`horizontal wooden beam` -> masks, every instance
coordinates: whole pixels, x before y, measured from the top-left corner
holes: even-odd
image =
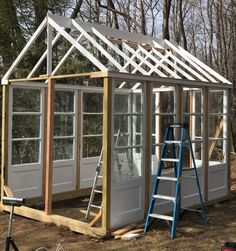
[[[45,80],[45,82],[48,78],[49,77],[56,80],[59,79],[69,78],[84,77],[90,77],[92,73],[94,79],[95,75],[96,77],[96,73],[101,73],[99,72],[91,72],[89,73],[83,73],[71,74],[59,75],[51,76],[45,75],[41,75],[38,77],[27,78],[11,79],[9,81],[10,83],[26,81],[41,81]]]
[[[46,223],[52,223],[58,226],[63,226],[67,227],[71,230],[79,233],[89,235],[95,237],[104,237],[105,233],[102,230],[102,228],[91,228],[88,223],[73,219],[59,215],[54,214],[48,215],[44,212],[39,210],[30,208],[25,206],[20,206],[22,207],[15,207],[14,212],[15,214],[19,215],[39,221]],[[2,205],[0,205],[0,209],[6,211],[10,212],[10,207]]]

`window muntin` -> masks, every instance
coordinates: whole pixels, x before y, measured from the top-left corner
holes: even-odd
[[[203,93],[202,89],[198,88],[190,88],[184,87],[183,92],[183,122],[189,124],[189,130],[190,136],[192,143],[193,152],[195,160],[196,166],[202,166],[202,161],[203,139],[203,133],[204,129],[203,120]],[[193,166],[192,160],[189,147],[186,147],[186,149],[184,152],[184,156],[183,165],[188,168],[192,168]]]
[[[114,81],[114,98],[113,129],[113,171],[112,173],[114,182],[120,182],[132,180],[137,178],[143,175],[142,163],[143,159],[143,104],[144,106],[143,97],[143,83],[130,82]]]
[[[95,92],[83,91],[82,98],[83,101],[82,106],[82,156],[83,158],[99,156],[101,152],[102,146],[103,123],[103,93],[101,92]]]
[[[41,163],[41,146],[42,124],[42,93],[41,89],[35,88],[27,88],[13,87],[12,92],[12,106],[11,129],[11,135],[12,139],[11,146],[12,149],[11,154],[11,165],[18,165],[34,163]]]
[[[75,155],[75,91],[70,91],[57,89],[55,92],[54,119],[54,130],[53,159],[54,161],[59,160],[63,160],[74,159]]]
[[[151,171],[152,175],[156,175],[159,159],[160,159],[161,149],[163,142],[166,129],[169,123],[174,123],[176,119],[176,113],[175,109],[176,105],[175,98],[175,88],[170,86],[161,85],[155,84],[152,90],[152,166]],[[170,165],[165,165],[164,168],[170,168]]]
[[[226,108],[227,100],[226,91],[218,90],[210,90],[209,95],[209,153],[209,165],[213,165],[219,163],[225,163],[226,161],[226,157],[227,135],[227,106]]]

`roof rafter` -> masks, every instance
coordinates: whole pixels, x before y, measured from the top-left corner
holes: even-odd
[[[186,79],[197,82],[198,81],[207,82],[215,84],[231,84],[229,81],[199,60],[181,47],[173,44],[169,41],[154,38],[140,34],[136,34],[110,28],[97,24],[93,24],[55,15],[48,13],[48,14],[4,76],[2,80],[2,84],[7,84],[10,77],[25,55],[41,33],[47,28],[47,48],[43,53],[33,68],[29,72],[27,78],[32,78],[47,57],[47,73],[53,77],[75,49],[77,50],[95,66],[101,71],[116,71],[122,73],[128,73],[165,78],[172,78],[177,80],[182,79]],[[71,45],[69,49],[61,54],[57,64],[53,70],[52,63],[53,47],[61,37],[67,40]],[[76,38],[66,31],[68,29],[77,32],[78,37]],[[98,52],[108,60],[104,62],[99,61]],[[54,39],[52,32],[54,28],[55,32]],[[120,85],[123,87],[125,82]]]

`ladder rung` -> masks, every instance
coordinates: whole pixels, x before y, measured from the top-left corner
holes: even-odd
[[[204,211],[195,209],[187,208],[180,208],[183,210],[196,212],[200,213],[204,213],[202,212]]]
[[[164,215],[160,214],[150,214],[149,216],[153,218],[161,219],[171,221],[173,221],[173,217],[171,216]]]
[[[153,195],[154,198],[158,199],[169,200],[174,202],[175,201],[175,197],[171,196],[159,195]]]
[[[177,178],[175,177],[161,176],[157,176],[157,179],[162,180],[173,181],[177,181]]]
[[[179,162],[179,159],[167,158],[162,158],[161,161],[172,162]]]
[[[97,177],[102,179],[103,177],[104,176],[98,175]]]
[[[196,179],[196,176],[194,175],[190,175],[192,176],[182,176],[183,178]]]
[[[96,206],[98,205],[91,204],[90,207],[101,209],[101,206]]]
[[[95,193],[102,193],[102,191],[100,190],[94,190]]]
[[[172,140],[166,140],[165,143],[168,144],[180,144],[181,142],[182,141]]]

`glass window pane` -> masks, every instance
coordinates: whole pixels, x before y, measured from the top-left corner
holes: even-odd
[[[84,115],[83,118],[83,135],[87,135],[91,134],[95,135],[98,134],[102,134],[103,128],[103,116],[101,115]]]
[[[74,140],[72,139],[54,139],[53,155],[53,159],[56,160],[62,160],[69,159],[73,159],[73,152]]]
[[[209,137],[218,138],[222,138],[223,136],[223,116],[219,116],[214,115],[210,116],[209,117]]]
[[[14,88],[13,91],[13,112],[40,112],[40,95],[41,91],[38,89],[26,89]]]
[[[195,98],[195,112],[197,113],[201,113],[203,112],[202,109],[203,93],[202,91],[196,91],[194,92]]]
[[[27,141],[21,140],[23,141],[13,141],[12,144],[12,165],[19,164],[34,163],[38,163],[39,161],[39,145],[40,145],[38,140],[25,140]]]
[[[103,112],[103,94],[101,93],[85,93],[87,92],[83,93],[83,111],[86,112],[91,112],[89,113],[95,112],[99,113]]]
[[[115,112],[124,113],[128,113],[129,111],[129,95],[125,94],[121,94],[117,93],[115,95],[114,108]]]
[[[114,133],[116,147],[117,146],[124,146],[137,145],[142,143],[142,136],[141,138],[142,130],[142,117],[141,115],[133,116],[129,115],[125,115],[119,116],[121,115],[117,115],[113,117],[115,118],[114,129],[115,135]],[[119,133],[119,138],[117,141],[117,136]],[[135,137],[138,133],[139,137]]]
[[[210,90],[209,97],[209,109],[210,113],[223,113],[223,91],[213,91],[211,92]]]
[[[56,90],[55,93],[55,112],[74,112],[74,92],[72,91],[62,91]]]
[[[12,138],[30,138],[39,137],[40,135],[40,116],[36,115],[13,115],[12,122]]]
[[[194,128],[194,132],[192,132],[190,130],[190,135],[191,139],[194,139],[196,137],[201,137],[202,135],[202,130],[201,126],[202,116],[200,115],[194,115],[190,116],[188,115],[184,115],[184,119],[183,119],[184,121],[182,122],[187,123],[190,125],[195,126]],[[194,136],[193,134],[194,133]]]
[[[223,163],[227,162],[226,161],[225,151],[223,150],[224,146],[224,140],[215,140],[213,141],[209,141],[209,155],[210,165],[214,164],[216,162]]]
[[[135,93],[137,94],[133,94],[133,97],[135,101],[134,107],[134,111],[132,112],[141,113],[142,111],[142,97],[141,93]]]
[[[83,140],[83,152],[82,157],[87,158],[85,157],[90,157],[99,156],[101,152],[102,146],[102,137],[98,137],[98,136],[96,137],[84,137]]]
[[[74,133],[73,126],[74,120],[74,116],[72,115],[54,115],[54,136],[72,136]]]
[[[160,111],[162,113],[173,113],[174,111],[174,92],[172,91],[168,91],[170,92],[160,92],[160,100],[161,98]]]
[[[115,149],[113,159],[114,157],[113,176],[114,182],[121,182],[131,180],[138,177],[142,176],[141,168],[142,164],[142,148],[136,149],[137,148],[133,148],[131,149],[122,149],[116,150]]]

